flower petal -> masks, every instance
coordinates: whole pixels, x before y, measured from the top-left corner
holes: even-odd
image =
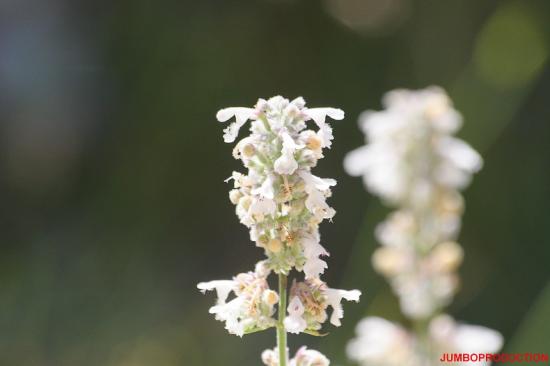
[[[319,128],[318,135],[321,140],[322,147],[326,147],[330,148],[332,139],[333,139],[332,128],[327,124],[325,122],[327,116],[335,120],[342,120],[345,114],[343,110],[334,108],[314,108],[312,109],[305,109],[303,113],[307,119],[312,119],[316,123]]]
[[[284,319],[284,325],[286,330],[291,333],[297,334],[304,331],[306,329],[307,325],[306,321],[304,320],[302,316],[305,310],[303,305],[299,298],[295,295],[290,302],[287,309],[289,315]]]
[[[364,175],[370,165],[370,150],[371,150],[369,146],[363,146],[354,150],[353,150],[346,155],[344,161],[344,168],[349,175],[354,176],[359,176]]]
[[[220,122],[224,122],[230,119],[234,116],[236,121],[230,124],[224,131],[224,142],[229,143],[234,142],[238,134],[240,129],[246,122],[248,120],[253,118],[255,114],[255,109],[250,108],[238,107],[232,107],[228,108],[222,109],[218,111],[216,117]]]
[[[311,108],[313,109],[308,109],[304,111],[305,115],[310,118],[320,127],[324,124],[327,116],[335,120],[341,120],[344,118],[345,114],[343,110],[335,108]]]
[[[197,288],[203,293],[207,291],[216,290],[218,298],[218,304],[224,304],[230,292],[234,290],[235,282],[231,280],[215,280],[208,282],[202,282],[197,284]]]
[[[361,294],[360,290],[349,290],[332,289],[330,288],[326,290],[327,300],[328,304],[333,307],[333,312],[330,319],[331,324],[337,326],[341,325],[340,319],[343,318],[343,308],[341,304],[342,299],[358,302]]]
[[[268,175],[265,180],[260,187],[256,188],[252,191],[253,194],[257,194],[265,198],[272,200],[274,197],[274,188],[273,184],[274,182],[274,178],[272,175]]]

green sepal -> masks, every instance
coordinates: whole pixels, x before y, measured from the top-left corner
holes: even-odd
[[[253,334],[251,333],[256,333],[272,328],[276,327],[273,325],[272,325],[265,327],[261,328],[257,327],[249,329],[244,332],[244,335]]]
[[[324,337],[328,335],[330,333],[321,333],[315,330],[307,330],[307,329],[303,331],[303,332],[310,335],[318,337]]]

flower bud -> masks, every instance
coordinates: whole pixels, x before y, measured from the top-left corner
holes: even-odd
[[[239,205],[245,210],[248,210],[250,207],[252,203],[252,198],[249,196],[244,196],[239,199],[238,204]]]
[[[445,94],[439,93],[440,94],[435,94],[430,97],[425,108],[425,114],[428,119],[434,120],[440,117],[447,111],[450,106],[450,100]]]
[[[277,293],[275,291],[271,290],[266,290],[263,294],[263,301],[269,305],[272,306],[278,303],[279,299],[279,297]]]
[[[248,144],[244,144],[241,148],[241,153],[245,158],[249,158],[253,157],[256,151],[256,150],[253,144],[247,143]]]
[[[431,263],[434,269],[441,272],[450,272],[456,270],[461,263],[463,259],[463,250],[461,246],[455,242],[450,241],[439,244],[435,247],[432,252],[430,258]]]
[[[237,189],[234,189],[229,192],[229,197],[231,202],[236,205],[237,203],[238,205],[239,201],[242,196],[241,192]]]
[[[321,148],[322,147],[322,143],[320,138],[315,134],[309,135],[306,141],[306,146],[310,149],[314,151],[315,151]]]
[[[392,247],[381,247],[376,250],[373,254],[372,261],[374,267],[376,271],[388,277],[393,277],[401,272],[406,270],[406,266],[408,261],[407,254],[403,249]]]
[[[457,215],[461,215],[464,207],[463,198],[456,192],[450,192],[445,194],[440,198],[439,202],[439,208],[443,214],[448,214]]]
[[[276,238],[274,238],[268,241],[267,248],[268,250],[274,253],[276,253],[280,252],[282,248],[282,244],[280,240]]]
[[[257,245],[261,247],[266,247],[269,242],[269,239],[267,235],[264,234],[259,236],[257,241]]]

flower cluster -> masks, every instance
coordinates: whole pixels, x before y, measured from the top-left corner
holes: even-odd
[[[238,142],[233,151],[233,157],[241,160],[248,169],[247,174],[234,172],[230,178],[234,181],[234,188],[229,194],[231,202],[236,205],[236,212],[241,222],[250,229],[250,238],[260,247],[264,248],[270,268],[276,272],[288,274],[293,267],[304,272],[307,278],[316,278],[325,271],[326,263],[318,257],[329,254],[320,244],[318,225],[325,219],[331,219],[336,211],[325,202],[336,182],[332,179],[325,179],[312,175],[310,171],[323,156],[323,148],[330,148],[333,137],[331,128],[325,121],[327,116],[337,120],[345,117],[342,110],[331,108],[307,109],[302,97],[291,101],[278,96],[268,100],[260,99],[254,108],[229,108],[220,110],[217,115],[218,120],[226,121],[235,115],[236,121],[226,128],[224,138],[226,142],[234,142],[240,128],[247,120],[251,120],[251,134]],[[306,126],[307,120],[313,120],[319,129],[315,132]]]
[[[226,328],[232,333],[240,335],[274,326],[284,332],[316,334],[328,317],[326,309],[332,307],[331,323],[338,326],[343,315],[341,299],[359,301],[360,292],[331,289],[319,278],[328,266],[321,257],[329,255],[320,243],[319,224],[335,215],[335,210],[327,204],[326,199],[331,196],[331,187],[337,183],[334,179],[321,178],[312,174],[311,170],[323,156],[323,149],[331,147],[333,136],[331,127],[326,121],[327,116],[338,121],[344,118],[344,111],[333,108],[307,108],[302,97],[290,101],[278,95],[268,100],[259,99],[254,108],[226,108],[217,112],[217,120],[224,122],[234,119],[224,131],[224,141],[228,143],[234,142],[245,123],[250,120],[250,134],[236,143],[233,154],[247,169],[246,174],[233,172],[228,181],[233,180],[233,188],[229,193],[230,201],[235,205],[238,218],[249,230],[251,240],[265,252],[266,258],[255,272],[235,277],[233,281],[216,281],[198,284],[201,290],[217,289],[219,303],[210,310],[218,320],[226,321]],[[279,321],[273,319],[274,305],[280,297],[279,306],[286,307],[286,288],[280,289],[278,294],[268,288],[266,279],[271,271],[286,278],[293,269],[304,274],[303,282],[294,282],[288,305],[288,317],[283,313],[285,309],[278,309]],[[314,352],[303,349],[296,356],[294,365],[310,365],[307,360],[317,357]],[[232,291],[236,298],[226,303],[227,294]],[[317,129],[308,128],[307,121],[312,121]]]
[[[218,298],[217,304],[210,308],[210,313],[215,314],[216,319],[226,323],[226,329],[231,333],[241,336],[248,333],[269,328],[275,326],[275,320],[271,317],[274,313],[274,306],[279,301],[278,293],[270,289],[267,280],[269,272],[261,261],[254,272],[242,273],[234,277],[233,280],[221,280],[199,283],[198,288],[204,292],[212,290],[216,291]],[[226,301],[232,292],[235,296],[230,302]]]
[[[463,324],[458,323],[448,315],[440,315],[431,320],[428,327],[427,337],[432,345],[429,349],[428,363],[419,348],[420,341],[417,336],[398,325],[378,317],[366,317],[356,327],[357,338],[348,343],[347,352],[351,359],[363,365],[390,366],[424,366],[428,364],[439,364],[439,359],[443,353],[495,353],[502,347],[503,339],[499,332],[483,327]],[[488,362],[479,362],[483,366],[489,366]]]
[[[456,272],[463,259],[463,250],[455,240],[459,231],[464,205],[460,190],[468,186],[472,175],[482,167],[482,160],[478,153],[463,141],[453,136],[461,126],[462,119],[443,90],[434,86],[420,91],[398,90],[386,94],[383,101],[386,110],[378,112],[364,112],[360,119],[360,126],[366,136],[366,145],[349,153],[343,163],[349,175],[362,176],[366,188],[397,209],[377,227],[376,236],[382,246],[375,251],[372,258],[374,268],[388,280],[399,299],[402,312],[412,320],[424,324],[433,319],[440,310],[450,303],[459,285],[459,279]],[[403,332],[383,323],[399,339],[404,338]],[[352,351],[351,356],[358,360],[370,357],[358,357],[358,352]],[[365,324],[380,324],[381,320],[373,320]],[[392,352],[394,358],[400,358],[400,352]],[[361,336],[353,344],[367,338]],[[360,346],[349,346],[354,349]]]
[[[312,279],[308,279],[302,282],[294,282],[290,292],[291,294],[291,300],[288,307],[288,315],[284,321],[286,330],[291,333],[298,333],[306,331],[311,333],[320,330],[323,324],[327,319],[327,307],[332,307],[332,314],[330,318],[330,323],[336,326],[341,326],[340,320],[343,316],[343,312],[341,302],[343,298],[349,301],[358,301],[361,294],[359,290],[352,290],[350,291],[328,288],[325,282],[317,278]]]
[[[319,352],[315,350],[309,350],[304,346],[299,349],[294,358],[287,362],[289,366],[329,366],[330,362],[324,355]],[[279,366],[279,358],[277,350],[265,350],[262,354],[262,359],[263,363],[267,366]]]

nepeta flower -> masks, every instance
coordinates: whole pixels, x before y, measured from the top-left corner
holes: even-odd
[[[289,361],[288,364],[290,366],[329,366],[330,362],[324,355],[319,352],[315,350],[308,349],[304,346],[299,349],[294,358]],[[262,354],[262,359],[263,363],[267,366],[279,366],[279,358],[276,350],[265,350]]]
[[[303,317],[305,310],[304,306],[301,301],[298,297],[293,297],[287,309],[289,315],[285,318],[284,323],[285,328],[289,333],[293,333],[297,334],[304,331],[307,327],[307,323]]]
[[[332,307],[332,314],[329,321],[335,326],[341,326],[340,318],[343,318],[343,309],[341,303],[342,299],[358,302],[361,294],[359,290],[350,290],[352,291],[328,288],[325,282],[317,278],[313,278],[300,282],[294,281],[290,293],[290,303],[288,307],[288,315],[284,321],[286,330],[291,333],[298,333],[308,331],[317,331],[321,329],[322,325],[328,318],[327,312],[328,307]]]
[[[336,181],[333,179],[324,179],[315,176],[306,171],[304,171],[299,174],[305,183],[305,191],[308,195],[305,204],[306,207],[317,221],[321,221],[324,219],[331,219],[335,214],[335,210],[326,204],[326,198],[331,195],[330,187],[336,185]]]
[[[235,122],[231,123],[224,131],[224,142],[229,143],[234,142],[238,135],[240,129],[248,120],[253,118],[257,114],[257,110],[251,108],[231,107],[233,108],[228,108],[218,111],[216,117],[218,121],[223,122],[227,121],[235,116]]]
[[[333,311],[330,319],[330,323],[338,327],[341,326],[341,319],[344,317],[343,308],[340,302],[344,299],[349,301],[353,301],[358,302],[361,294],[361,292],[357,290],[352,290],[330,289],[330,288],[326,290],[327,302],[333,309]]]
[[[301,145],[297,145],[288,133],[282,133],[282,145],[281,156],[275,160],[274,165],[274,171],[279,174],[286,175],[290,175],[294,173],[298,168],[298,163],[295,159],[295,155],[298,149],[301,149],[305,146]]]
[[[242,337],[245,333],[274,326],[275,321],[272,317],[274,310],[274,306],[278,301],[278,295],[275,291],[270,290],[266,279],[268,274],[264,272],[260,265],[255,272],[241,273],[233,278],[233,280],[220,280],[200,283],[196,286],[203,292],[214,290],[217,292],[218,298],[216,305],[210,308],[210,313],[215,314],[217,320],[226,322],[226,329],[231,333]],[[232,300],[226,301],[232,292],[235,296]]]
[[[327,263],[320,258],[320,256],[328,256],[329,254],[325,249],[320,243],[320,239],[318,233],[314,233],[310,236],[306,236],[302,239],[302,243],[305,260],[303,268],[304,273],[306,279],[311,279],[319,277],[320,274],[324,273],[324,271],[327,267]]]

